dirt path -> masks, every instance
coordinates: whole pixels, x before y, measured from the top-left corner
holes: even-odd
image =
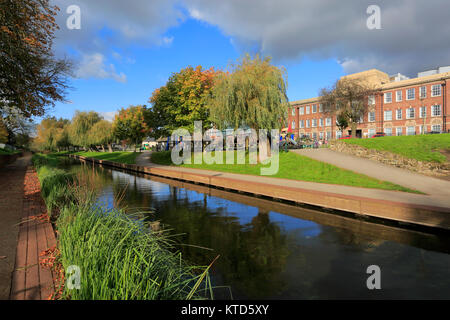
[[[334,151],[326,148],[318,149],[292,150],[294,152],[307,157],[334,165],[338,167],[366,175],[377,179],[391,182],[402,186],[421,191],[427,194],[445,197],[450,197],[450,181],[447,181],[411,172],[407,170],[393,167],[374,161]]]

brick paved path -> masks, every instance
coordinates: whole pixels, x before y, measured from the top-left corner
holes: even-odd
[[[39,264],[40,253],[56,245],[56,239],[51,224],[45,219],[38,218],[46,218],[46,208],[40,193],[40,187],[36,172],[29,166],[30,155],[18,159],[14,164],[0,169],[0,207],[1,231],[0,256],[5,256],[0,262],[1,273],[0,290],[0,299],[25,299],[30,300],[47,299],[53,291],[53,279],[51,270]]]

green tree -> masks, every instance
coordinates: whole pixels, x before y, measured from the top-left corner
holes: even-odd
[[[369,106],[368,103],[368,96],[374,94],[376,89],[366,82],[358,78],[352,79],[347,79],[343,78],[335,82],[335,84],[330,88],[324,88],[320,90],[320,97],[319,99],[323,106],[324,113],[331,115],[335,115],[341,119],[347,119],[348,124],[351,128],[352,138],[356,138],[356,132],[357,126],[361,118],[367,114]]]
[[[152,106],[147,113],[146,120],[149,126],[152,130],[151,135],[157,138],[161,136],[170,134],[174,130],[180,128],[184,128],[192,132],[194,128],[194,121],[202,121],[204,128],[210,127],[209,115],[210,113],[208,102],[209,97],[216,77],[219,73],[212,68],[205,70],[200,66],[194,68],[189,66],[176,73],[172,74],[165,86],[155,90],[149,100]]]
[[[6,144],[8,141],[8,131],[2,119],[0,117],[0,143]]]
[[[221,129],[232,127],[236,129],[242,126],[247,126],[254,129],[258,129],[262,128],[269,129],[276,128],[281,129],[285,123],[289,106],[286,91],[286,71],[282,68],[276,67],[270,64],[271,58],[261,59],[258,55],[253,59],[247,54],[238,65],[231,65],[231,72],[220,74],[212,90],[210,101],[210,119]]]
[[[118,113],[115,117],[113,124],[113,128],[114,134],[117,138],[122,140],[126,140],[135,144],[135,151],[139,143],[140,145],[143,139],[149,134],[149,130],[147,125],[145,121],[145,114],[147,111],[146,106],[137,105],[139,106],[131,106],[127,108],[121,108]]]
[[[109,152],[112,152],[112,143],[114,142],[115,138],[113,127],[112,123],[106,120],[101,120],[96,123],[93,126],[89,131],[89,139],[91,144],[96,145],[101,145],[104,152],[104,146],[107,145]]]
[[[9,107],[16,107],[27,118],[34,116],[42,116],[45,112],[46,105],[54,105],[55,101],[63,101],[66,90],[68,88],[67,81],[71,73],[72,63],[66,59],[56,59],[53,54],[52,47],[55,31],[58,27],[55,20],[58,8],[49,4],[50,0],[0,0],[0,66],[0,111]]]
[[[76,111],[74,116],[72,119],[71,124],[69,128],[69,140],[73,145],[81,147],[85,149],[91,149],[92,145],[90,138],[89,132],[92,127],[103,118],[95,111],[85,112]]]
[[[336,124],[340,131],[341,131],[345,130],[348,126],[348,119],[347,115],[343,113],[338,113],[336,117]]]

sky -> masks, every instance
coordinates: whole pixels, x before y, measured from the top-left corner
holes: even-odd
[[[418,72],[450,64],[450,20],[447,16],[450,11],[450,0],[349,0],[345,1],[327,0],[81,0],[51,0],[61,9],[56,19],[59,26],[54,44],[55,54],[60,57],[67,56],[75,61],[75,69],[66,103],[58,103],[48,114],[58,117],[71,118],[76,110],[100,112],[106,119],[112,119],[115,111],[128,105],[146,104],[153,91],[166,83],[171,74],[188,66],[220,69],[225,70],[230,63],[235,62],[246,53],[272,57],[272,63],[286,69],[288,80],[288,99],[293,101],[317,96],[321,88],[330,86],[343,75],[373,68],[379,69],[389,74],[401,73],[414,78]],[[71,5],[80,7],[80,29],[68,29],[66,22],[73,12],[66,12]],[[379,28],[368,27],[367,20],[379,22]],[[367,8],[375,4],[379,9],[379,15]]]

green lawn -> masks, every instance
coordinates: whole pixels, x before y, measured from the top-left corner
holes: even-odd
[[[1,149],[0,147],[0,155],[10,155],[18,153],[20,153],[20,151],[12,151],[4,149]]]
[[[137,152],[114,152],[110,153],[106,152],[78,152],[73,154],[97,159],[101,160],[105,160],[122,163],[129,164],[135,164],[136,157],[141,153]]]
[[[270,177],[272,177],[315,182],[360,187],[403,191],[408,192],[421,193],[389,182],[379,180],[325,163],[315,160],[290,152],[279,152],[280,160],[278,173]],[[249,165],[251,164],[214,164],[210,165],[204,164],[184,164],[181,166],[191,168],[202,169],[233,173],[241,174],[260,175],[260,170],[263,165],[259,164]],[[167,165],[173,165],[171,161],[170,151],[152,153],[152,162]]]
[[[404,156],[408,158],[424,161],[429,161],[442,163],[446,162],[446,157],[439,152],[439,150],[450,149],[450,134],[433,134],[431,135],[401,136],[396,136],[362,139],[356,139],[340,140],[347,143],[361,146],[370,149],[375,149],[381,151],[387,151]]]

